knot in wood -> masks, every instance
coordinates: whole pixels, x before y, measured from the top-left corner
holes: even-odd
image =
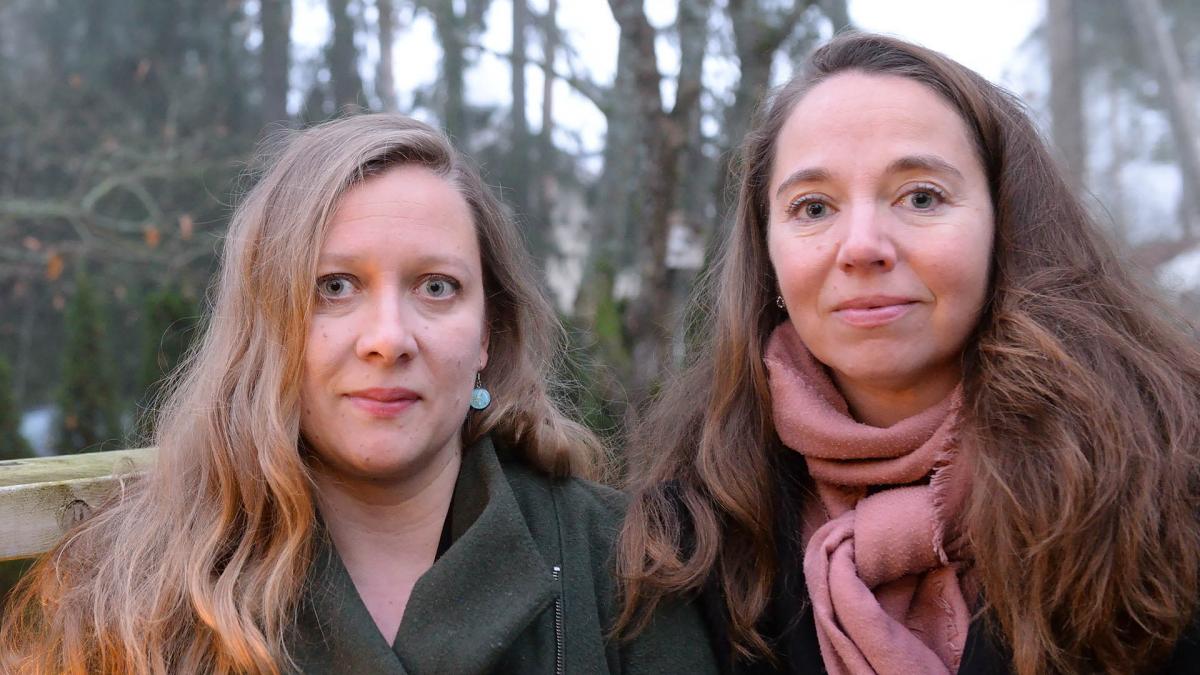
[[[93,508],[84,501],[80,499],[74,499],[65,506],[60,515],[59,523],[61,528],[65,531],[81,523],[89,517]]]

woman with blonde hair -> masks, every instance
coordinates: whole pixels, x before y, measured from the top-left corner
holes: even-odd
[[[766,102],[744,144],[736,220],[722,249],[711,297],[711,331],[690,368],[659,398],[635,444],[633,499],[619,545],[624,630],[635,632],[658,602],[701,592],[725,672],[913,675],[931,673],[1185,673],[1200,664],[1200,519],[1200,354],[1194,334],[1136,283],[1059,169],[1017,100],[965,67],[937,53],[892,38],[854,33],[833,38]]]
[[[147,477],[132,479],[108,506],[70,533],[32,568],[6,617],[0,659],[5,671],[38,673],[517,672],[703,672],[712,666],[697,614],[682,605],[664,611],[644,639],[617,646],[604,639],[615,610],[608,554],[624,507],[616,492],[581,479],[596,472],[601,450],[591,433],[564,417],[546,389],[559,328],[535,280],[518,232],[476,172],[440,133],[407,117],[381,114],[349,117],[296,133],[240,205],[229,228],[206,330],[160,411],[154,433],[158,461]]]

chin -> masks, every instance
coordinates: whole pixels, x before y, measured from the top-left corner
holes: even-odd
[[[879,358],[880,354],[895,354],[895,350],[887,351],[875,350],[871,356],[860,359],[834,359],[830,369],[841,379],[850,380],[874,387],[891,388],[904,388],[912,383],[914,369],[909,368],[893,359],[883,360]],[[837,367],[839,362],[846,367]]]
[[[402,477],[414,469],[415,465],[419,463],[419,458],[396,453],[394,449],[386,455],[382,453],[370,456],[345,458],[331,467],[335,471],[360,480],[388,480]]]

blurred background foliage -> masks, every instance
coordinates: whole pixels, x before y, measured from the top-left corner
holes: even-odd
[[[642,0],[607,0],[616,27],[615,78],[602,82],[591,75],[577,48],[593,36],[560,28],[557,0],[9,0],[0,7],[0,457],[110,449],[139,441],[134,433],[158,386],[195,337],[221,237],[262,139],[281,128],[300,128],[353,110],[399,110],[440,125],[480,161],[521,224],[568,329],[572,360],[560,372],[564,392],[590,425],[613,440],[684,352],[688,321],[702,311],[685,303],[729,211],[728,164],[758,101],[812,46],[853,24],[847,0],[659,0],[671,11],[650,13]],[[1018,88],[1126,253],[1162,284],[1195,317],[1200,306],[1200,159],[1197,153],[1196,85],[1200,64],[1200,4],[1183,0],[1046,0],[1044,16],[1014,59]],[[602,121],[600,150],[586,150],[572,129],[559,124],[564,86],[571,96],[588,102]],[[495,103],[480,104],[466,84],[483,59],[499,57],[509,78]],[[329,28],[317,50],[297,48],[297,21],[316,12]],[[398,75],[416,59],[438,63],[434,81],[399,91]],[[500,24],[511,33],[510,49],[498,51],[485,37]],[[410,45],[421,29],[432,33],[434,48],[418,54]]]

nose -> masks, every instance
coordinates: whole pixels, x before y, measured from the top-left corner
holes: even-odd
[[[850,207],[849,212],[843,211],[843,236],[838,249],[837,266],[846,273],[872,271],[888,272],[895,266],[897,253],[892,237],[892,224],[887,211],[879,209],[875,204],[862,204]]]
[[[380,292],[364,308],[356,349],[357,356],[365,361],[389,365],[412,358],[416,353],[418,348],[414,330],[413,319],[405,305],[400,292]]]

